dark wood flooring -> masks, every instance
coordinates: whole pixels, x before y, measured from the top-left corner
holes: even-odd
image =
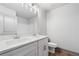
[[[49,52],[49,56],[79,56],[79,54],[74,52],[69,51],[61,48],[56,48],[56,52],[54,53],[50,52],[49,50],[48,54]]]

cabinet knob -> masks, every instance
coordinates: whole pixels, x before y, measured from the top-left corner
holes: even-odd
[[[44,52],[46,49],[46,45],[44,45]]]

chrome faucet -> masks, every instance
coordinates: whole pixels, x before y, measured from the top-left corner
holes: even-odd
[[[15,35],[14,39],[19,39],[20,38],[16,32]]]

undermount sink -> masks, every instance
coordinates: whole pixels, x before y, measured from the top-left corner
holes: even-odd
[[[31,40],[32,39],[34,39],[29,37],[27,38],[26,36],[26,38],[14,39],[11,40],[6,42],[7,45],[12,45],[20,43]]]
[[[13,39],[5,40],[0,42],[0,51],[1,51],[6,49],[7,46],[7,48],[13,46],[17,46],[22,44],[26,44],[24,43],[29,42],[33,40],[33,37],[23,37],[19,39]]]
[[[35,40],[40,36],[35,37],[37,36],[26,36],[28,37],[25,36],[23,37],[17,38],[5,40],[0,42],[0,50],[2,50],[6,48],[7,47],[16,46],[30,42],[34,41],[35,38]]]

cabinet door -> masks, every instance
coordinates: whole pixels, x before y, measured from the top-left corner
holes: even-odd
[[[44,48],[43,46],[44,50],[43,48],[44,52],[43,50],[44,54],[42,55],[47,56],[48,56],[48,38],[45,38],[44,41]]]
[[[38,42],[38,55],[41,56],[48,56],[48,38],[45,38],[39,41]]]
[[[4,28],[5,34],[9,33],[7,34],[12,34],[16,33],[17,29],[17,21],[16,17],[12,17],[6,16],[4,18]]]
[[[20,47],[18,47],[18,48],[6,53],[5,53],[0,56],[36,56],[37,54],[37,42],[32,42],[34,43],[31,43],[27,45]]]
[[[27,53],[22,56],[37,56],[37,48],[31,48],[31,50]]]
[[[4,33],[3,32],[3,17],[4,16],[0,15],[0,34]]]

